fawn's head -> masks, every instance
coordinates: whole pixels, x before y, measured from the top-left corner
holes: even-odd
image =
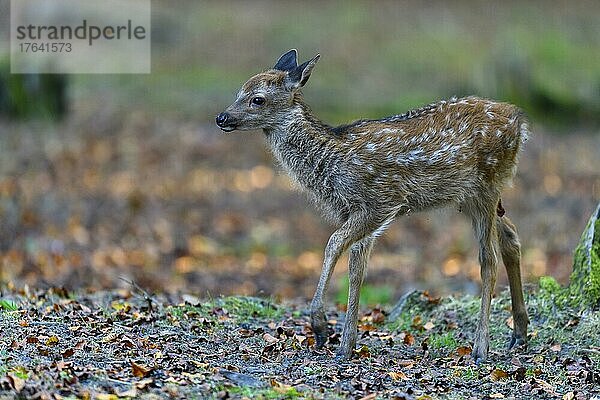
[[[271,129],[289,117],[289,113],[294,105],[294,99],[297,93],[307,82],[314,67],[320,58],[320,54],[298,66],[297,59],[297,51],[293,49],[281,56],[273,68],[265,72],[260,73],[250,78],[241,88],[234,103],[216,117],[216,123],[223,131],[228,132],[235,130]]]

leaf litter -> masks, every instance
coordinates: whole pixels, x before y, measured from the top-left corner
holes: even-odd
[[[26,289],[2,291],[17,306],[15,310],[2,311],[0,349],[0,398],[18,396],[25,398],[56,399],[65,397],[118,399],[167,397],[178,398],[390,398],[394,399],[459,398],[591,398],[600,394],[600,351],[591,345],[581,352],[559,337],[549,337],[549,332],[532,335],[529,348],[505,353],[494,343],[489,362],[476,366],[470,356],[469,319],[458,319],[459,313],[448,313],[456,305],[451,298],[431,302],[427,295],[419,297],[401,317],[405,322],[389,321],[386,311],[380,307],[365,310],[361,317],[359,340],[352,360],[342,363],[334,358],[341,331],[343,312],[333,308],[329,311],[330,343],[323,349],[316,349],[305,303],[274,304],[272,300],[246,297],[228,297],[204,301],[189,295],[149,295],[138,290],[103,291],[92,293],[69,293],[54,289],[33,291]],[[504,292],[496,305],[492,322],[506,320]],[[534,313],[532,331],[544,328],[536,325]],[[573,332],[568,319],[564,329]]]

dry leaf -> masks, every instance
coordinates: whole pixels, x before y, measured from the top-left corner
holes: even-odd
[[[505,371],[497,368],[493,370],[492,371],[490,375],[492,380],[493,381],[497,381],[508,378],[508,373]]]
[[[119,397],[118,396],[114,394],[98,393],[99,394],[95,394],[95,398],[99,400],[118,400]]]
[[[55,335],[52,335],[47,339],[45,343],[47,346],[51,346],[55,345],[59,342],[59,338]]]
[[[372,325],[367,323],[368,324],[360,324],[358,325],[358,329],[361,331],[376,331],[377,329],[376,327]]]
[[[153,379],[151,378],[144,378],[146,379],[142,379],[135,383],[135,387],[139,389],[143,389],[145,388],[152,383],[153,383]]]
[[[61,355],[63,358],[67,358],[71,357],[74,353],[74,349],[70,348],[61,353]]]
[[[263,338],[266,342],[272,344],[270,343],[275,343],[279,341],[279,340],[270,334],[269,333],[265,333],[263,336]]]
[[[399,372],[387,372],[394,381],[403,380],[407,380],[409,379],[406,374],[401,371],[397,371]]]
[[[456,351],[458,356],[465,356],[471,354],[472,350],[471,347],[467,346],[459,346]]]
[[[359,357],[363,358],[367,358],[371,356],[370,353],[368,346],[364,345],[359,348],[360,349],[354,350],[355,355],[356,354],[360,356]]]
[[[384,322],[385,320],[385,316],[381,309],[377,308],[376,308],[372,310],[370,314],[372,322],[376,324],[380,324]]]
[[[271,379],[270,382],[271,386],[275,392],[282,394],[287,394],[292,387],[293,386],[285,384],[281,382],[276,381],[275,379]]]
[[[421,316],[418,315],[414,317],[411,324],[413,328],[417,329],[421,329],[422,327],[422,320]]]
[[[511,329],[514,329],[514,321],[512,316],[511,316],[507,318],[505,322],[507,326]]]
[[[423,325],[423,328],[428,331],[434,328],[435,326],[432,321],[428,321],[427,323]]]
[[[25,384],[25,380],[11,373],[10,373],[6,375],[9,381],[11,386],[17,393],[21,391],[24,388]]]
[[[133,361],[131,361],[132,372],[135,377],[141,378],[145,378],[153,369],[140,364],[138,364]]]

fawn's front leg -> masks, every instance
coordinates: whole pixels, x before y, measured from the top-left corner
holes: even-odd
[[[334,268],[341,254],[353,243],[361,239],[369,233],[367,218],[363,215],[352,215],[343,225],[343,226],[334,232],[329,239],[325,250],[323,267],[316,290],[311,303],[311,325],[314,333],[317,348],[321,348],[327,340],[327,322],[324,310],[324,297],[327,291]]]
[[[355,347],[357,338],[357,325],[359,306],[360,291],[364,278],[370,254],[375,240],[372,236],[368,236],[363,239],[353,244],[350,249],[350,254],[348,266],[349,270],[349,286],[348,303],[341,343],[336,356],[340,359],[346,360],[350,358]]]

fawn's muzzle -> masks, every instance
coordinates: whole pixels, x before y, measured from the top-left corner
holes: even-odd
[[[232,123],[232,119],[229,113],[225,112],[221,112],[215,119],[216,123],[222,130],[227,132],[232,131],[236,128],[235,127]]]
[[[221,112],[216,118],[216,122],[218,126],[220,126],[224,125],[227,121],[229,117],[229,114],[225,112]]]

